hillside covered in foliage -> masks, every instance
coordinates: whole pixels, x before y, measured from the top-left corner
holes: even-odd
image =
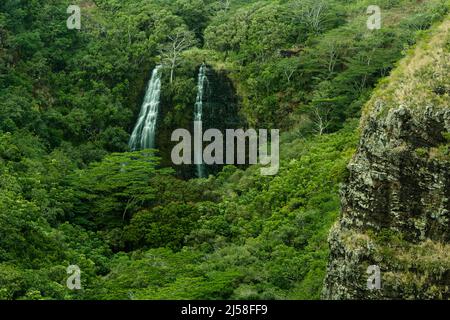
[[[320,299],[323,288],[329,254],[327,238],[340,213],[339,185],[348,178],[347,164],[355,153],[360,135],[358,125],[361,112],[378,85],[381,91],[386,79],[402,58],[412,53],[418,40],[426,38],[430,28],[448,18],[449,1],[379,0],[382,15],[381,30],[369,30],[367,10],[373,1],[326,0],[91,0],[75,1],[81,9],[81,29],[67,28],[69,0],[2,0],[0,7],[0,299]],[[280,170],[276,176],[261,176],[259,166],[224,166],[206,178],[194,178],[188,168],[175,167],[170,161],[170,133],[176,128],[188,128],[192,122],[197,89],[197,71],[204,62],[214,71],[213,97],[218,104],[233,102],[226,117],[235,127],[281,129]],[[155,150],[130,150],[128,144],[151,73],[156,65],[162,65],[161,105]],[[77,265],[81,271],[81,290],[69,290],[66,285],[68,265]],[[171,50],[180,37],[184,41],[175,59]],[[217,116],[212,124],[222,129],[224,116]]]

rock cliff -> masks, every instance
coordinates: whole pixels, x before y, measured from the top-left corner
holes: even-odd
[[[328,299],[450,299],[450,293],[450,75],[450,16],[441,25],[434,28],[400,63],[391,76],[380,84],[366,107],[361,123],[359,148],[348,167],[349,176],[341,191],[342,215],[330,232],[329,243],[331,252],[323,294]],[[374,283],[369,265],[380,269],[380,288],[369,289],[368,283]]]

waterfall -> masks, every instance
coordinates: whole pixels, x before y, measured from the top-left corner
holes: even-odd
[[[205,82],[207,82],[206,71],[206,66],[203,62],[199,70],[197,89],[197,94],[194,111],[194,118],[195,124],[201,124],[203,119],[203,99],[205,86]],[[194,162],[196,165],[196,173],[199,178],[205,177],[205,169],[203,163],[203,152],[202,148],[198,148],[198,150],[194,150]]]
[[[160,101],[161,81],[161,71],[160,73],[161,66],[159,65],[154,68],[151,78],[149,81],[147,89],[138,119],[129,142],[129,146],[132,151],[153,148],[155,147],[155,134]]]

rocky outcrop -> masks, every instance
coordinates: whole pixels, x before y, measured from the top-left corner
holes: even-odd
[[[450,299],[450,128],[450,18],[434,29],[428,39],[418,46],[412,54],[403,61],[388,80],[378,88],[367,106],[361,127],[361,138],[357,152],[349,165],[349,178],[341,190],[342,206],[342,216],[330,232],[329,243],[331,251],[323,295],[328,299]],[[380,289],[371,287],[373,279],[369,266],[376,266],[380,271]]]

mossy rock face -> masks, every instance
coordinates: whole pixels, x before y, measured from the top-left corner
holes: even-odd
[[[448,136],[450,132],[450,98],[448,93],[434,90],[437,82],[446,88],[450,71],[450,18],[432,32],[427,45],[419,45],[412,56],[406,58],[393,73],[387,84],[383,84],[368,104],[362,123],[359,147],[349,166],[349,178],[341,190],[342,206],[342,217],[330,233],[329,242],[331,251],[323,297],[330,299],[450,299],[450,160],[448,156]],[[369,265],[377,265],[381,271],[381,289],[369,290],[367,284],[369,276],[366,272]]]
[[[360,233],[354,230],[343,229],[340,224],[336,224],[333,228],[329,238],[332,249],[326,282],[326,286],[323,293],[325,298],[332,299],[450,299],[450,272],[449,268],[450,256],[450,244],[428,240],[416,243],[401,239],[393,231],[391,235],[381,237],[375,233],[370,232]],[[368,282],[370,275],[367,271],[370,266],[377,266],[380,270],[380,289],[369,289]]]

